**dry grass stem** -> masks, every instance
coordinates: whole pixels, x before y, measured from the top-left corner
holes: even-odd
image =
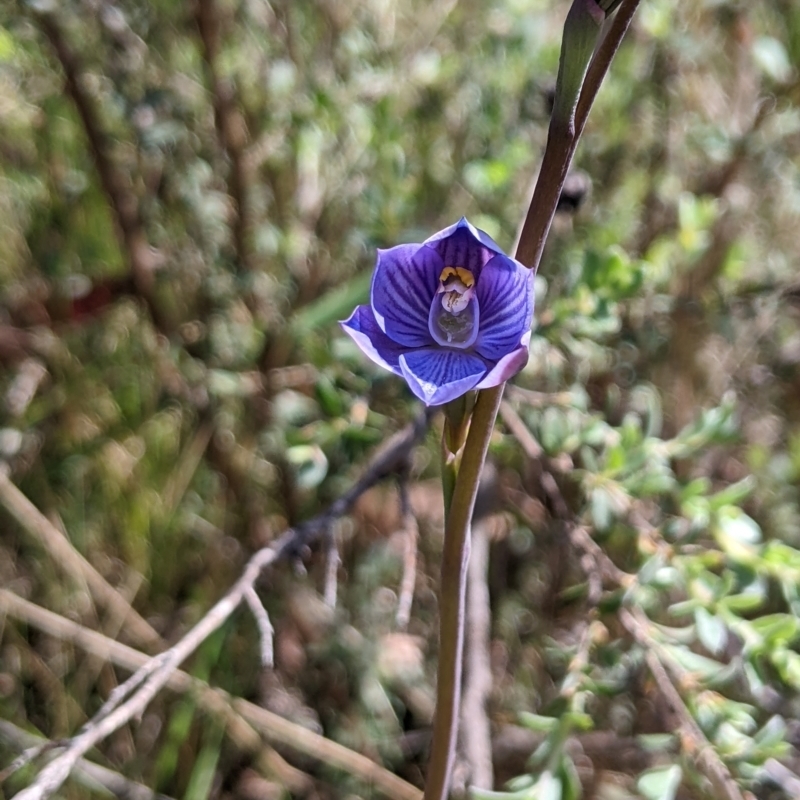
[[[800,778],[788,768],[772,757],[765,762],[762,771],[763,775],[778,786],[790,797],[800,797]]]
[[[396,616],[396,623],[399,630],[405,630],[409,622],[416,583],[417,565],[417,553],[419,530],[416,517],[411,508],[408,496],[408,490],[405,481],[401,481],[399,485],[401,512],[404,538],[403,561],[403,571],[399,591],[398,604]]]
[[[214,431],[213,424],[206,422],[200,425],[189,443],[181,454],[176,468],[171,474],[162,495],[162,507],[166,516],[173,514],[178,507],[188,488],[205,453]]]
[[[338,591],[338,571],[341,562],[337,543],[335,530],[331,527],[326,531],[325,538],[325,569],[324,590],[323,595],[325,604],[333,609],[336,607]]]
[[[544,454],[543,449],[519,415],[509,402],[505,400],[501,402],[500,411],[500,417],[513,435],[522,447],[525,453],[530,459],[535,460],[541,459]]]
[[[255,751],[263,745],[260,734],[248,741],[246,731],[254,729],[277,746],[289,747],[307,756],[349,773],[385,796],[397,800],[420,800],[422,792],[369,759],[310,730],[241,698],[233,698],[223,691],[209,686],[204,682],[176,669],[167,676],[166,687],[177,692],[193,692],[204,709],[226,721],[229,735],[234,732],[240,733],[244,725],[248,750]],[[51,636],[70,642],[127,670],[139,670],[155,661],[142,653],[18,597],[11,592],[0,588],[0,611],[15,619],[35,627]],[[238,745],[243,738],[240,734],[235,740]]]
[[[267,612],[254,588],[250,587],[245,594],[245,598],[250,609],[255,619],[259,632],[261,659],[263,668],[271,668],[274,663],[274,629],[271,623]]]
[[[128,800],[171,800],[168,796],[155,792],[148,787],[131,780],[112,770],[81,758],[76,765],[75,772],[78,781],[91,791],[104,790],[114,796]],[[60,747],[62,743],[48,741],[25,731],[9,722],[0,720],[0,740],[11,750],[26,748],[22,756],[14,761],[0,776],[0,784],[5,780],[5,773],[10,774],[30,762],[31,758],[22,761],[22,757],[34,752],[33,758],[37,758],[41,755]]]
[[[57,564],[69,575],[74,576],[87,585],[96,602],[110,611],[117,620],[124,620],[124,629],[133,641],[149,649],[161,649],[164,643],[158,633],[132,608],[130,603],[77,551],[69,541],[28,499],[12,482],[4,471],[0,469],[0,503],[19,524],[24,531],[39,542]]]
[[[411,448],[424,436],[429,416],[425,414],[392,437],[375,455],[358,481],[320,516],[297,528],[288,530],[272,544],[258,551],[251,557],[242,574],[233,586],[186,635],[168,650],[137,666],[137,672],[113,693],[113,702],[107,702],[96,716],[89,720],[63,751],[42,770],[33,784],[18,794],[19,800],[44,800],[61,786],[79,760],[93,747],[130,720],[139,717],[158,692],[170,683],[182,663],[215,631],[224,623],[247,597],[264,569],[284,557],[291,557],[328,530],[335,519],[347,512],[362,493],[406,462]],[[2,592],[0,596],[8,604],[12,603],[13,594]]]
[[[491,738],[491,729],[486,707],[486,703],[492,688],[492,677],[489,653],[491,630],[491,614],[488,581],[489,553],[489,519],[482,519],[473,526],[472,544],[468,576],[465,651],[465,681],[461,712],[463,752],[470,771],[469,785],[482,789],[492,789],[494,784]]]
[[[720,800],[754,800],[753,795],[748,792],[744,793],[740,790],[729,770],[692,716],[668,674],[666,669],[653,647],[653,643],[648,631],[648,623],[642,612],[622,608],[620,612],[620,619],[627,630],[644,649],[647,666],[670,713],[674,716],[681,745],[686,754],[693,759],[697,767],[708,779],[714,789],[714,797]]]

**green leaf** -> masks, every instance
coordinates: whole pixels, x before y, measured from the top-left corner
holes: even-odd
[[[561,448],[562,443],[568,432],[567,419],[565,414],[560,409],[550,406],[543,413],[540,428],[540,436],[541,444],[548,453],[553,454],[558,453]]]
[[[574,121],[574,113],[580,94],[587,68],[591,60],[605,14],[592,0],[574,0],[569,10],[564,28],[560,61],[552,116],[562,127],[571,129]]]
[[[292,331],[300,340],[309,333],[346,317],[350,315],[357,304],[367,302],[372,278],[372,271],[356,275],[340,287],[328,292],[314,302],[303,308],[292,317],[289,324]]]
[[[678,664],[704,682],[719,679],[729,666],[695,653],[683,647],[664,644],[663,646],[675,660]]]
[[[533,800],[562,800],[562,782],[558,777],[549,771],[544,771],[529,796]]]
[[[761,529],[755,521],[739,509],[729,505],[720,512],[718,523],[715,527],[714,532],[716,540],[723,551],[734,560],[744,564],[753,564],[757,561],[759,553],[758,545],[762,539]]]
[[[771,655],[771,661],[780,674],[782,680],[789,686],[796,690],[800,690],[800,654],[790,650],[782,649],[774,651]]]
[[[184,800],[207,800],[214,784],[214,776],[219,759],[224,732],[223,726],[212,723],[206,729],[204,736],[204,744],[195,761],[186,791],[184,795]]]
[[[676,738],[674,734],[668,733],[655,733],[651,734],[641,734],[636,737],[637,742],[646,752],[657,753],[670,752],[674,750],[676,743]]]
[[[303,489],[312,489],[319,485],[324,479],[328,472],[328,461],[324,453],[318,445],[297,445],[286,450],[286,460],[295,470],[297,485]]]
[[[750,625],[757,632],[772,646],[785,646],[791,643],[797,636],[800,631],[800,620],[790,614],[777,613],[760,617],[751,621]]]
[[[709,504],[712,510],[719,510],[725,506],[738,506],[752,494],[756,487],[756,479],[751,475],[749,475],[741,480],[712,495],[708,498]]]
[[[4,28],[0,27],[0,62],[9,62],[15,54],[16,48],[14,40],[10,33]]]
[[[582,712],[574,711],[568,711],[563,715],[562,720],[565,725],[575,730],[586,731],[593,729],[594,725],[594,721],[590,715]]]
[[[591,493],[591,514],[594,525],[598,530],[603,531],[610,527],[613,517],[613,502],[608,492],[603,488],[598,486],[593,489]]]
[[[742,544],[751,545],[760,543],[762,539],[762,533],[758,524],[738,508],[732,506],[721,510],[719,524],[725,535]]]
[[[744,591],[737,594],[724,597],[718,601],[722,604],[729,610],[736,613],[745,613],[757,610],[763,605],[766,599],[766,589],[761,583],[754,583],[746,587]]]
[[[320,376],[315,383],[315,393],[317,398],[324,413],[331,417],[335,417],[342,416],[345,411],[344,401],[330,379],[325,376]]]
[[[674,800],[682,778],[682,770],[677,764],[672,766],[655,768],[642,773],[637,780],[637,790],[648,800]]]
[[[738,730],[731,723],[724,721],[719,726],[714,737],[714,743],[720,751],[721,754],[729,758],[740,759],[745,758],[752,749],[753,741],[750,737]]]
[[[762,554],[761,562],[768,567],[771,573],[779,578],[783,577],[800,579],[800,551],[782,542],[772,540],[766,544]]]
[[[768,77],[777,82],[783,83],[788,81],[792,74],[792,66],[789,56],[783,43],[773,37],[763,36],[756,39],[752,46],[752,52],[754,60],[759,67]]]
[[[658,553],[648,558],[639,570],[638,579],[641,585],[648,585],[655,577],[660,570],[664,567],[664,558]]]
[[[563,800],[579,800],[583,796],[582,785],[576,766],[570,757],[566,754],[562,757],[561,766],[559,773],[563,788]]]
[[[695,610],[695,621],[698,638],[705,648],[710,652],[715,655],[721,654],[725,649],[728,639],[728,631],[724,622],[718,617],[710,613],[704,608],[700,607]]]
[[[755,741],[762,747],[769,747],[786,743],[787,726],[784,718],[778,715],[774,715],[768,721],[754,736]]]
[[[520,724],[529,729],[536,732],[549,732],[555,728],[559,721],[557,718],[544,716],[527,712],[520,712],[518,715],[518,720]]]

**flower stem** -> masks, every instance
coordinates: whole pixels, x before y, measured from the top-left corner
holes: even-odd
[[[455,759],[460,705],[467,573],[472,515],[480,477],[504,388],[502,384],[479,392],[469,426],[469,430],[459,463],[457,455],[448,445],[448,422],[442,447],[443,459],[443,483],[446,513],[445,536],[441,570],[439,659],[437,677],[437,700],[433,730],[433,740],[423,800],[446,800],[449,794],[452,769]],[[540,174],[518,241],[515,258],[532,269],[537,270],[567,172],[596,94],[627,29],[640,0],[621,0],[618,8],[582,75],[578,95],[569,99],[571,113],[566,120],[557,114],[552,118]],[[614,9],[618,3],[604,3],[607,9]],[[586,0],[576,0],[576,5],[587,6]],[[569,57],[562,46],[561,60]]]
[[[469,427],[471,413],[474,403],[475,393],[471,392],[448,403],[444,406],[445,419],[441,445],[441,466],[445,516],[446,521],[449,515],[462,454]]]
[[[437,678],[437,701],[434,721],[433,740],[424,795],[424,800],[444,800],[448,794],[452,767],[455,759],[461,691],[467,570],[469,555],[472,516],[480,477],[504,387],[503,385],[482,391],[478,395],[449,504],[446,508],[446,522],[441,574],[439,615],[440,621],[440,642]]]
[[[556,209],[567,173],[590,110],[602,82],[628,28],[640,0],[622,0],[601,39],[588,66],[575,106],[574,119],[571,123],[558,116],[552,116],[540,173],[527,214],[518,238],[515,258],[536,272],[542,256],[544,246]],[[562,48],[562,60],[566,57]]]

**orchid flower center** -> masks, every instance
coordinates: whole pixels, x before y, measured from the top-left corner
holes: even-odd
[[[446,266],[441,273],[439,279],[439,286],[432,302],[429,315],[429,329],[432,336],[438,344],[459,349],[468,348],[474,343],[478,336],[479,308],[477,299],[474,295],[475,285],[475,278],[469,270],[460,267]]]

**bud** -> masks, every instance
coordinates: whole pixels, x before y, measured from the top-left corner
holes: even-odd
[[[553,112],[553,121],[566,128],[570,134],[574,132],[574,114],[587,70],[595,49],[606,13],[597,0],[573,0],[565,22]],[[605,0],[606,4],[613,5],[616,0]]]

